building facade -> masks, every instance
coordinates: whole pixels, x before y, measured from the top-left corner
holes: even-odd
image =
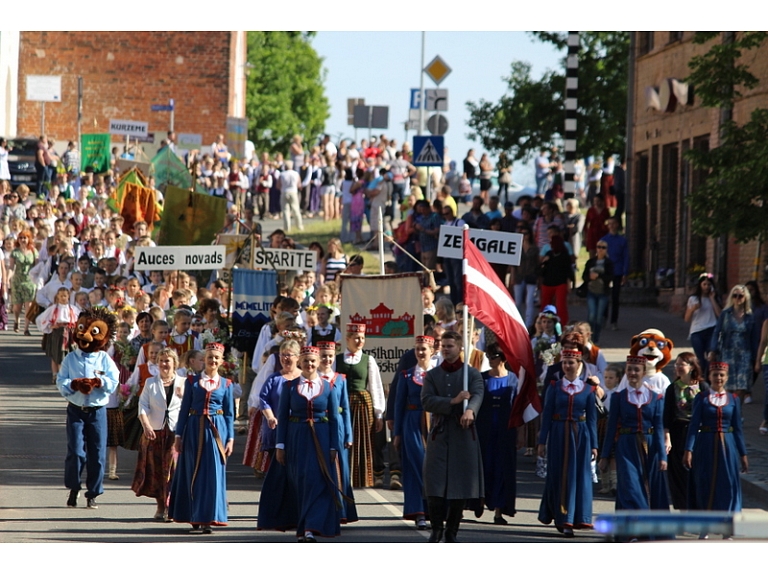
[[[174,99],[174,129],[177,133],[200,134],[204,146],[214,142],[217,134],[225,132],[228,116],[245,117],[246,32],[52,32],[21,32],[18,62],[18,112],[16,133],[20,136],[37,136],[43,130],[58,142],[78,139],[78,124],[82,133],[106,133],[110,119],[149,122],[149,132],[166,132],[170,127],[170,111],[151,112],[152,105],[163,105]],[[44,126],[42,102],[26,100],[26,78],[31,75],[61,76],[61,102],[46,102],[44,112]],[[77,87],[82,77],[82,91]]]
[[[720,119],[720,109],[702,107],[695,95],[695,86],[687,86],[683,80],[691,73],[688,64],[692,57],[706,53],[712,44],[698,45],[692,42],[693,32],[656,32],[633,32],[630,62],[628,158],[630,172],[627,223],[633,272],[643,275],[646,284],[660,288],[660,303],[681,310],[692,288],[691,284],[703,268],[714,273],[721,290],[756,278],[765,288],[768,282],[766,249],[755,242],[740,245],[728,238],[710,238],[698,236],[691,231],[692,206],[686,200],[706,175],[694,169],[684,157],[685,152],[693,148],[706,150],[718,146]],[[747,122],[755,108],[768,108],[768,43],[745,54],[744,61],[760,82],[756,88],[747,91],[735,104],[732,118],[739,124]]]

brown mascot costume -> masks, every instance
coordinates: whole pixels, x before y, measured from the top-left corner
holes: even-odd
[[[116,333],[117,317],[102,306],[81,312],[76,325],[74,337],[77,348],[64,358],[56,382],[58,390],[67,401],[67,455],[65,461],[65,486],[70,490],[67,505],[75,508],[81,487],[81,470],[86,469],[86,499],[88,509],[97,509],[96,498],[102,493],[106,454],[107,425],[106,408],[109,397],[117,388],[119,375],[118,368],[106,352]]]
[[[673,341],[665,337],[662,331],[655,329],[648,329],[632,337],[629,355],[642,357],[646,358],[646,368],[644,378],[644,384],[657,394],[663,394],[670,383],[670,379],[660,371],[670,362],[672,355]],[[628,385],[626,375],[622,380],[618,390],[624,390]]]

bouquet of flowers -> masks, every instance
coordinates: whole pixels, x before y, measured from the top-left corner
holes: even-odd
[[[134,395],[135,390],[129,383],[118,384],[118,390],[119,409],[123,410],[129,407],[131,401]]]
[[[547,345],[544,349],[540,350],[540,356],[542,360],[545,365],[550,366],[554,364],[556,360],[560,355],[562,348],[560,342],[552,343],[547,342],[546,341]]]
[[[218,371],[219,375],[235,382],[238,381],[240,369],[240,361],[231,354],[229,354],[219,367]]]
[[[124,342],[117,340],[114,344],[116,350],[119,354],[119,364],[131,370],[135,367],[138,354],[137,350],[132,346],[130,342]]]

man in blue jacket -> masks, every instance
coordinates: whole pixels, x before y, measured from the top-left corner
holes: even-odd
[[[609,233],[599,240],[606,243],[608,247],[608,256],[614,265],[614,273],[610,311],[610,322],[612,330],[617,330],[617,324],[619,312],[620,298],[621,287],[625,284],[627,276],[629,272],[629,258],[628,243],[626,237],[620,233],[620,223],[619,219],[612,217],[606,221]]]

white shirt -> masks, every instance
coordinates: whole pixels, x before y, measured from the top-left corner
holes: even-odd
[[[280,173],[279,178],[281,192],[284,194],[291,192],[298,192],[298,188],[300,181],[300,176],[295,170],[291,169],[292,170],[286,170]]]
[[[584,383],[581,379],[577,377],[574,381],[569,381],[565,376],[561,381],[561,388],[567,393],[572,396],[581,392],[584,388]]]
[[[725,406],[728,402],[728,397],[726,391],[720,392],[715,392],[714,390],[710,390],[708,397],[708,401],[709,401],[711,405],[719,407]]]
[[[657,394],[661,395],[665,393],[666,389],[671,383],[667,376],[660,372],[653,374],[646,374],[643,378],[644,385]],[[616,391],[620,391],[629,387],[628,381],[625,374],[619,385],[616,389]]]
[[[639,389],[629,388],[627,389],[628,393],[628,401],[636,406],[640,407],[650,402],[650,390],[643,384]]]
[[[126,383],[134,390],[137,388],[140,383],[140,371],[137,364],[136,368],[129,378]],[[148,365],[149,373],[153,376],[159,376],[159,369],[157,365],[153,363]],[[133,399],[134,398],[130,398],[125,404],[125,408],[129,406]]]
[[[52,305],[58,290],[61,287],[71,288],[71,283],[68,279],[62,282],[56,273],[49,282],[44,285],[37,293],[36,298],[36,302],[44,308],[46,308]]]
[[[689,298],[687,305],[688,308],[692,308],[698,303],[700,303],[700,308],[693,312],[689,334],[696,333],[707,329],[713,327],[717,324],[717,320],[711,300],[707,297],[698,298],[694,295]]]
[[[324,387],[324,382],[321,376],[311,380],[306,379],[303,376],[299,378],[299,382],[296,388],[297,392],[308,400],[312,400],[316,397],[320,395]]]

